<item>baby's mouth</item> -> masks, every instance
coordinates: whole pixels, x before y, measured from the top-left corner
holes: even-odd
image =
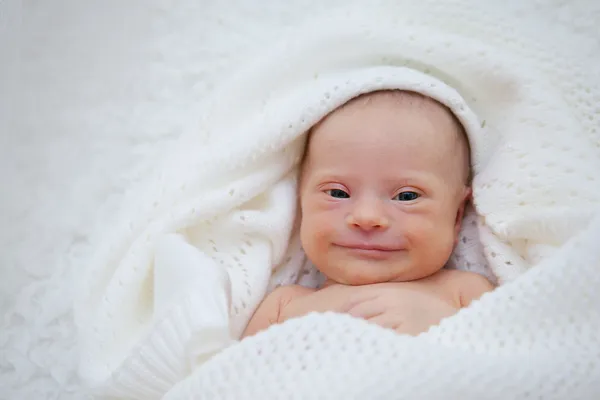
[[[342,244],[335,244],[335,246],[340,248],[358,257],[363,258],[377,260],[384,260],[394,255],[398,251],[403,250],[388,246],[376,244],[364,243],[344,243]]]

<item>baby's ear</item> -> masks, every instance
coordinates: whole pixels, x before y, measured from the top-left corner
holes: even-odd
[[[472,188],[469,186],[465,186],[464,190],[463,188],[463,193],[462,202],[463,206],[467,204],[466,203],[470,201],[472,197]]]
[[[461,228],[465,210],[467,204],[471,199],[472,195],[472,191],[471,187],[467,186],[463,189],[461,195],[460,193],[461,198],[457,212],[455,223],[455,242],[457,242],[459,233]]]

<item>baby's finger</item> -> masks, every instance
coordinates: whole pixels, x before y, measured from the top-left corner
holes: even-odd
[[[348,314],[357,318],[370,319],[381,315],[386,311],[386,307],[379,302],[375,301],[367,301],[357,304],[348,310]]]

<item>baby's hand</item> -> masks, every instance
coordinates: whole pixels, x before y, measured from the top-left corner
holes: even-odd
[[[354,317],[361,318],[386,328],[393,329],[397,332],[402,334],[417,335],[426,331],[432,326],[437,325],[442,319],[454,315],[459,309],[445,302],[433,293],[426,291],[392,288],[365,293],[360,293],[352,297],[347,305],[347,312]]]

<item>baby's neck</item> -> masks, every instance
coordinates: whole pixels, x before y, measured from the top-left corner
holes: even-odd
[[[341,285],[341,284],[335,281],[328,278],[327,279],[322,285],[319,286],[320,289],[328,288],[326,287],[337,285]]]
[[[410,282],[405,280],[399,279],[393,279],[389,281],[383,282],[376,282],[366,283],[358,285],[354,285],[343,283],[338,282],[330,278],[327,278],[324,283],[319,286],[318,289],[323,289],[332,286],[365,286],[377,284],[390,283],[399,283]],[[416,281],[430,278],[437,275],[443,274],[447,271],[445,268],[440,270],[429,276],[424,277],[414,280]]]
[[[387,282],[375,282],[360,284],[353,285],[351,284],[341,283],[336,281],[329,278],[327,278],[327,279],[323,284],[319,286],[319,289],[324,289],[331,286],[345,286],[349,287],[366,286],[373,285],[379,283],[389,283]]]

